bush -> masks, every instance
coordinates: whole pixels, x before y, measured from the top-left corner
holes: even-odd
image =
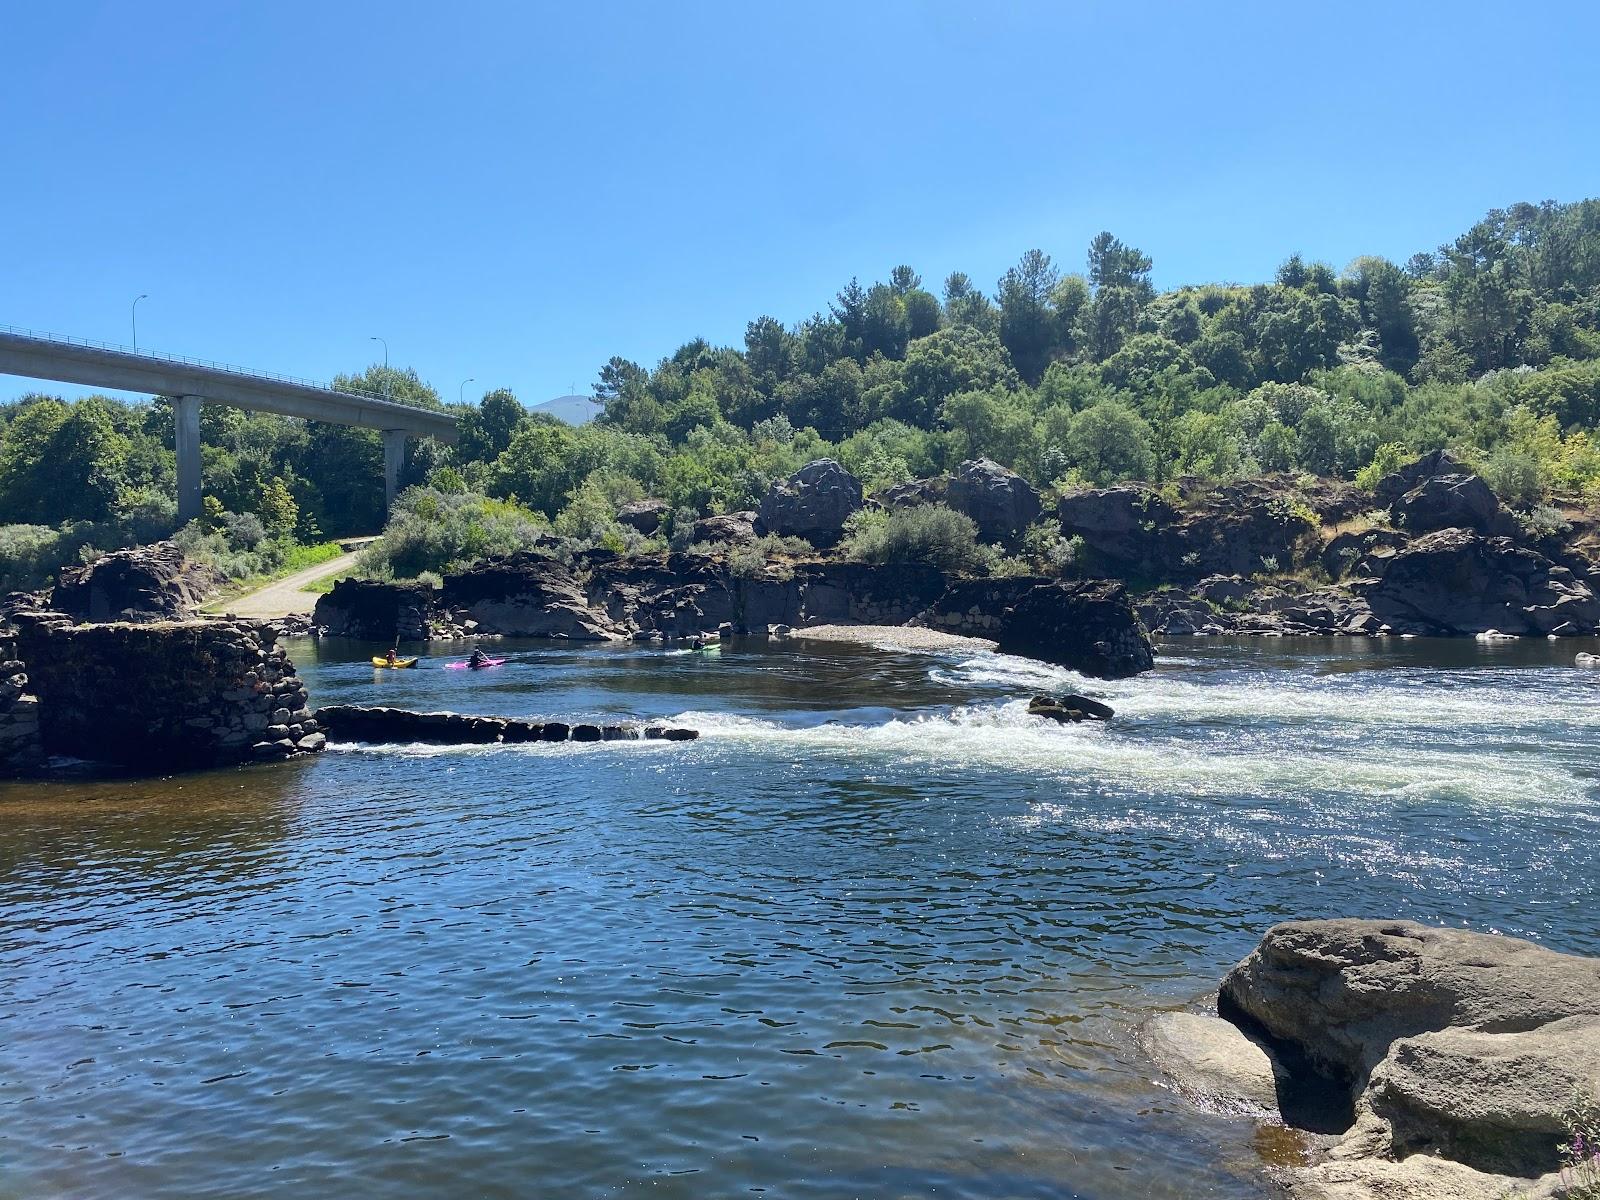
[[[941,505],[925,505],[886,513],[867,509],[852,516],[847,524],[843,549],[848,556],[869,563],[922,563],[953,571],[972,570],[982,565],[986,557],[977,539],[977,528],[970,518]]]
[[[793,577],[793,567],[786,559],[810,556],[815,553],[814,548],[803,539],[796,537],[785,537],[769,534],[729,550],[727,559],[729,571],[735,578],[748,579],[757,577],[765,571],[771,576],[785,581]]]
[[[1503,444],[1489,453],[1481,462],[1481,475],[1503,503],[1525,506],[1535,503],[1545,495],[1544,477],[1539,459],[1532,454]]]
[[[1076,575],[1084,553],[1085,544],[1081,536],[1065,537],[1056,523],[1040,521],[1028,527],[1022,538],[1022,556],[1036,572],[1053,577]]]
[[[458,571],[486,559],[509,555],[537,544],[548,532],[548,525],[537,515],[512,502],[491,499],[479,493],[446,493],[430,487],[410,488],[399,497],[385,533],[363,553],[358,566],[362,574],[374,578],[414,578],[425,572],[440,574]]]
[[[1379,445],[1369,464],[1358,471],[1355,476],[1355,485],[1368,492],[1373,491],[1381,479],[1393,473],[1416,457],[1414,453],[1402,443],[1391,442]]]

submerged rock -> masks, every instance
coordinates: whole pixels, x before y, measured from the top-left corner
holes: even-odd
[[[1095,700],[1074,694],[1054,696],[1040,694],[1033,697],[1028,706],[1029,714],[1055,720],[1062,723],[1074,723],[1086,720],[1109,720],[1115,715],[1111,707]]]
[[[695,740],[699,735],[697,730],[659,726],[604,726],[555,722],[534,722],[518,719],[443,712],[422,712],[379,706],[330,705],[316,711],[315,721],[333,737],[374,744],[401,744],[416,743],[458,745],[571,741],[588,742],[642,738],[677,741]]]
[[[1141,1030],[1140,1043],[1177,1090],[1198,1105],[1211,1110],[1274,1118],[1278,1111],[1278,1090],[1284,1072],[1265,1045],[1219,1017],[1187,1012],[1165,1012],[1152,1017]]]

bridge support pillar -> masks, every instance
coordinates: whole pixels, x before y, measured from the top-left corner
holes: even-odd
[[[199,419],[202,400],[199,396],[186,395],[173,398],[177,473],[177,505],[178,521],[181,525],[202,516],[201,452]]]
[[[398,490],[400,474],[404,464],[407,434],[404,430],[383,430],[382,435],[384,470],[386,513],[391,509]]]

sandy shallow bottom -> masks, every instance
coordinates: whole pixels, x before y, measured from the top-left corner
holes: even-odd
[[[987,639],[952,634],[923,627],[874,625],[834,625],[814,626],[795,630],[793,636],[818,640],[857,643],[899,650],[922,651],[971,650],[975,651],[994,650],[997,643]]]

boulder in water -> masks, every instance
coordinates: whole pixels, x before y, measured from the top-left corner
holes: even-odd
[[[1086,697],[1074,694],[1055,696],[1041,694],[1033,697],[1029,704],[1028,711],[1030,715],[1040,716],[1062,723],[1073,723],[1089,720],[1105,721],[1114,717],[1114,711],[1110,706]]]

